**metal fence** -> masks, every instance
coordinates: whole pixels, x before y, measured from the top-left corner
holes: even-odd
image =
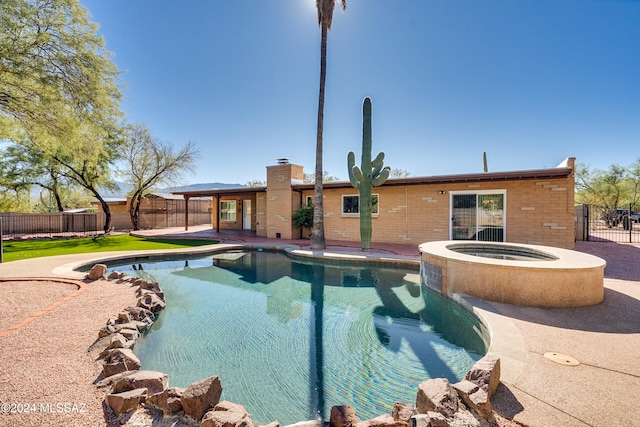
[[[640,243],[640,214],[634,211],[631,206],[615,208],[610,208],[599,206],[587,204],[576,206],[576,240],[581,240],[597,242],[600,241],[610,241],[624,243]]]

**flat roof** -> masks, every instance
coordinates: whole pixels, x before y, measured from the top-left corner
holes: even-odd
[[[180,191],[172,192],[172,194],[178,195],[189,196],[190,198],[197,197],[210,197],[218,195],[239,195],[249,193],[254,193],[266,191],[266,186],[262,186],[258,187],[238,187],[234,188],[214,189],[200,190],[184,191]]]
[[[462,183],[471,182],[491,182],[515,180],[524,180],[554,178],[565,177],[570,176],[573,172],[572,167],[557,167],[553,168],[499,172],[493,172],[466,174],[458,174],[434,176],[395,178],[388,179],[382,186],[418,185],[431,184]],[[263,186],[259,187],[245,187],[191,191],[186,191],[174,192],[171,194],[193,197],[202,197],[220,195],[239,195],[266,191],[266,187]],[[323,188],[352,188],[350,181],[332,181],[323,183]],[[302,184],[293,184],[292,188],[298,190],[314,189],[314,183],[304,183]]]

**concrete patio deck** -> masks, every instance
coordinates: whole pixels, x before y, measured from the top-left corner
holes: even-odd
[[[501,414],[531,427],[572,426],[640,426],[637,405],[637,392],[640,388],[640,245],[605,242],[578,242],[577,250],[603,257],[608,263],[605,272],[605,302],[592,307],[569,309],[548,309],[507,305],[468,298],[474,309],[490,328],[492,336],[491,351],[500,355],[502,366],[502,384],[493,400],[494,408]],[[73,266],[103,258],[104,254],[82,254],[29,260],[0,264],[0,278],[47,277],[77,279],[84,275],[72,271]],[[170,237],[217,239],[223,243],[297,247],[309,251],[309,240],[262,239],[248,233],[220,233],[201,227],[195,227],[187,232],[181,229],[140,231],[138,235]],[[418,245],[374,245],[371,252],[363,253],[357,245],[347,245],[343,242],[328,241],[326,251],[313,251],[316,256],[334,255],[419,261]],[[555,362],[544,356],[549,352],[567,356],[580,362],[575,366]]]

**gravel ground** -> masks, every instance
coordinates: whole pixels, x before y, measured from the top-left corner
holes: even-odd
[[[0,294],[3,298],[0,302],[0,332],[25,320],[28,315],[32,315],[46,308],[51,304],[66,296],[73,294],[78,289],[75,285],[68,283],[40,281],[26,281],[24,282],[0,282]]]
[[[89,347],[96,341],[98,330],[105,325],[106,321],[124,308],[136,302],[134,290],[127,285],[104,281],[97,281],[89,284],[86,290],[76,297],[0,340],[0,427],[43,426],[84,426],[91,427],[107,425],[110,411],[103,410],[104,391],[96,388],[93,384],[99,374],[95,361],[98,351],[88,352]],[[77,287],[53,282],[3,282],[1,289],[3,297],[0,301],[0,325],[15,324],[14,319],[25,319],[67,295],[76,291]]]

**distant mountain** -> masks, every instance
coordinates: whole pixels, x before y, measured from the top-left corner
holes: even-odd
[[[242,184],[231,184],[215,182],[213,183],[203,183],[191,184],[186,186],[170,187],[157,190],[157,192],[162,193],[169,193],[179,191],[198,191],[216,189],[236,188],[245,186]]]
[[[183,186],[171,187],[163,188],[155,190],[156,193],[170,193],[178,191],[198,191],[214,189],[219,189],[245,187],[241,184],[232,184],[215,182],[213,183],[200,183]],[[129,184],[118,182],[119,189],[114,191],[102,190],[101,196],[107,198],[126,198],[131,188]]]

